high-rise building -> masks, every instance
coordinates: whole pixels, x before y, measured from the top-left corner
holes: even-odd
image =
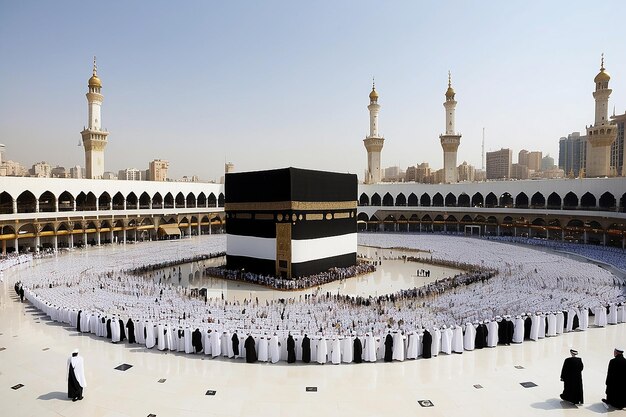
[[[534,171],[536,172],[541,171],[542,167],[541,163],[542,161],[542,152],[540,151],[531,151],[528,155],[528,160],[526,165],[529,170]]]
[[[394,167],[389,167],[384,169],[384,176],[382,180],[386,182],[400,182],[404,181],[405,176],[405,172],[398,166],[392,166]]]
[[[555,160],[548,153],[546,156],[542,158],[541,167],[541,171],[551,170],[555,168]]]
[[[155,159],[149,163],[149,173],[148,180],[153,181],[166,181],[168,172],[169,162],[165,160]]]
[[[522,149],[518,154],[518,163],[519,165],[528,166],[528,162],[529,152],[528,150]]]
[[[88,93],[86,94],[89,112],[88,125],[81,133],[83,143],[85,150],[86,178],[93,179],[98,179],[103,177],[104,171],[104,151],[106,147],[109,133],[101,128],[101,107],[103,100],[103,96],[101,92],[102,85],[101,81],[97,75],[97,69],[96,60],[94,56],[93,73],[88,83]]]
[[[486,179],[511,179],[512,154],[512,150],[507,148],[502,148],[501,150],[489,152],[486,153]]]
[[[587,177],[602,177],[611,175],[611,147],[617,136],[617,126],[608,119],[608,101],[612,91],[609,87],[610,75],[605,71],[604,64],[604,59],[602,55],[601,67],[599,72],[594,79],[595,89],[593,96],[595,100],[595,120],[593,126],[587,126],[587,141],[586,166],[585,171]]]
[[[6,147],[4,144],[0,144],[0,166],[1,166],[4,160],[5,153]]]
[[[51,169],[51,177],[56,178],[69,178],[70,176],[69,169],[68,171],[65,167],[59,166],[57,166]]]
[[[110,180],[118,180],[118,176],[114,173],[109,171],[105,171],[102,176],[101,179]]]
[[[580,132],[573,132],[567,136],[569,137],[562,137],[559,141],[559,168],[563,170],[566,176],[579,177],[581,170],[585,171],[585,166],[587,146],[587,136],[580,136]]]
[[[8,160],[2,164],[2,168],[3,168],[1,173],[5,176],[13,176],[20,177],[28,175],[28,169],[19,163],[14,161]]]
[[[415,166],[411,166],[407,167],[405,174],[405,182],[411,182],[424,183],[431,182],[431,170],[428,163],[424,162]]]
[[[381,181],[381,153],[384,143],[384,138],[378,134],[378,115],[380,110],[380,106],[377,102],[379,96],[375,89],[375,85],[373,83],[372,90],[369,95],[370,101],[368,108],[370,115],[370,131],[368,136],[363,141],[367,151],[368,166],[365,177],[364,183],[369,184],[377,183]]]
[[[446,99],[444,103],[446,114],[446,123],[445,134],[440,135],[440,142],[443,149],[444,164],[442,182],[447,183],[454,183],[458,181],[457,162],[457,152],[460,142],[461,134],[455,132],[455,110],[457,102],[455,99],[455,92],[451,85],[451,75],[448,71],[448,88],[445,94]]]
[[[76,179],[80,179],[84,178],[84,170],[81,166],[77,165],[75,166],[70,168],[70,177]]]
[[[524,180],[525,179],[529,179],[529,170],[527,166],[518,163],[516,164],[512,164],[511,167],[511,178],[516,179]]]
[[[458,173],[458,181],[466,181],[471,182],[475,181],[475,167],[471,165],[470,165],[465,161],[460,165],[459,165],[457,169]]]
[[[122,180],[136,181],[140,181],[144,179],[143,177],[144,171],[142,170],[137,169],[133,168],[126,168],[128,169],[120,170],[118,172],[117,179]]]
[[[612,121],[617,125],[617,136],[615,141],[611,147],[611,163],[612,171],[617,175],[626,177],[625,160],[626,152],[624,152],[625,140],[626,111],[624,114],[611,117]]]
[[[29,175],[32,177],[45,178],[50,178],[51,176],[51,168],[50,164],[44,161],[36,163],[35,163],[29,171]]]

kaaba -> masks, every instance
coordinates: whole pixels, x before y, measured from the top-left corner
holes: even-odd
[[[226,260],[228,269],[241,270],[280,277],[291,278],[303,277],[319,273],[334,267],[345,268],[356,264],[357,238],[356,208],[357,192],[357,175],[291,168],[225,174],[225,206],[227,243]]]

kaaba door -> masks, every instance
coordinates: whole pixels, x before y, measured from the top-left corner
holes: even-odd
[[[279,277],[291,278],[291,223],[276,223],[276,276]]]

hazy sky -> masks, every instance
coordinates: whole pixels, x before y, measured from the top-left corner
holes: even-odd
[[[583,131],[594,119],[593,80],[604,52],[613,91],[609,105],[619,113],[626,111],[625,1],[391,1],[142,1],[0,1],[0,142],[7,146],[6,157],[29,166],[40,160],[65,166],[84,165],[84,149],[78,146],[81,130],[87,122],[87,81],[91,74],[93,54],[98,56],[98,72],[103,84],[103,125],[110,133],[105,159],[106,171],[133,168],[146,169],[150,160],[160,158],[170,160],[170,178],[197,175],[204,179],[219,179],[225,161],[232,161],[238,171],[290,166],[357,173],[361,179],[367,164],[363,141],[369,126],[367,106],[373,74],[380,97],[380,130],[385,138],[381,165],[405,167],[426,161],[435,169],[443,166],[439,136],[445,130],[444,95],[447,85],[447,71],[451,69],[457,102],[457,130],[463,134],[457,158],[480,167],[482,127],[486,128],[486,151],[510,146],[516,156],[519,149],[540,150],[558,158],[558,138],[574,131]]]

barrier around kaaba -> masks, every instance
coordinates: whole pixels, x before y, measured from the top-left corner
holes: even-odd
[[[294,168],[225,174],[225,202],[227,245],[227,268],[290,278],[312,275],[334,267],[345,268],[356,264],[357,236],[356,216],[357,176],[352,174],[335,173]]]

